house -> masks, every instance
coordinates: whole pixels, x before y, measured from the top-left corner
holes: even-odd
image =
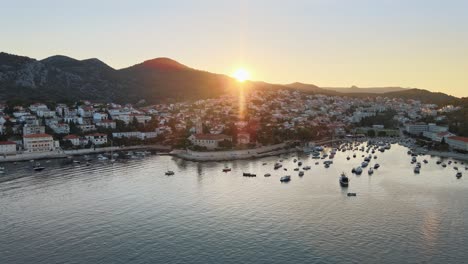
[[[89,141],[90,141],[95,145],[99,145],[106,144],[107,142],[107,135],[105,134],[99,133],[95,133],[93,134],[85,135],[85,138]]]
[[[0,141],[0,155],[16,154],[16,143],[11,141]]]
[[[50,128],[55,132],[53,133],[60,134],[66,134],[70,133],[70,128],[68,124],[64,123],[58,123],[50,125]]]
[[[453,136],[447,138],[446,141],[447,144],[454,149],[458,150],[467,151],[468,151],[468,138],[466,137]]]
[[[242,144],[249,144],[250,142],[250,134],[247,132],[239,132],[237,136],[237,143],[241,145]]]
[[[96,129],[95,125],[91,124],[81,124],[83,125],[78,125],[77,128],[78,128],[83,132],[88,132],[95,131]]]
[[[222,134],[193,134],[188,138],[192,143],[193,144],[197,146],[205,147],[208,149],[214,149],[218,148],[220,142],[224,141],[225,140],[232,141],[232,137]]]
[[[45,132],[45,128],[44,126],[40,126],[36,125],[37,126],[31,125],[27,125],[23,126],[23,135],[40,134],[46,133]]]
[[[79,146],[80,144],[80,139],[77,135],[71,134],[69,135],[68,135],[63,138],[65,141],[69,141],[71,142],[73,146]]]
[[[108,129],[115,129],[116,127],[116,122],[111,120],[98,120],[100,121],[95,121],[95,126],[100,127],[102,127]]]
[[[108,114],[104,112],[95,112],[97,113],[93,113],[93,119],[96,123],[98,121],[107,120],[108,118]]]
[[[23,138],[23,145],[24,149],[28,152],[42,152],[53,151],[54,149],[54,141],[52,136],[44,133],[40,133],[42,134],[36,134],[24,135]]]

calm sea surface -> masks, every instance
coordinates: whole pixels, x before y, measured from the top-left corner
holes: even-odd
[[[359,165],[364,153],[358,152],[358,158],[347,161],[348,153],[338,152],[331,167],[327,169],[306,155],[299,156],[304,163],[313,167],[302,178],[298,176],[292,154],[282,162],[288,171],[272,169],[278,157],[241,161],[196,163],[165,156],[149,156],[143,159],[120,160],[116,163],[93,161],[91,166],[71,164],[70,160],[57,160],[43,164],[48,168],[41,172],[32,172],[30,163],[4,164],[7,173],[0,175],[0,263],[280,263],[468,263],[468,172],[460,162],[444,168],[436,164],[437,157],[418,157],[419,162],[427,158],[430,164],[424,164],[420,174],[414,174],[406,148],[393,144],[392,149],[383,153],[377,152],[378,158],[370,163],[380,162],[381,167],[370,177],[365,170],[361,176],[351,175],[351,168]],[[349,189],[339,187],[338,178],[343,170],[351,177]],[[290,183],[280,184],[279,177],[288,174],[293,177]],[[458,166],[465,175],[456,180],[454,166]],[[255,178],[242,177],[242,172],[257,173]],[[164,176],[165,170],[175,170],[175,176]],[[227,173],[220,172],[226,164],[233,170]],[[347,192],[356,192],[358,197],[347,197]],[[269,171],[271,177],[262,176]]]

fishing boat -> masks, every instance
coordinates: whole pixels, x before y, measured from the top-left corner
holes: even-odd
[[[344,172],[343,172],[340,177],[339,180],[340,185],[343,187],[348,187],[349,183],[349,179]]]

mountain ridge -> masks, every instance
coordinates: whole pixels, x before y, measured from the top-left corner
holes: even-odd
[[[91,99],[109,102],[136,102],[143,99],[149,103],[168,102],[183,100],[194,100],[210,98],[237,90],[238,83],[232,78],[222,74],[218,74],[191,68],[170,58],[162,57],[152,59],[121,69],[115,69],[98,59],[94,58],[79,60],[63,55],[55,55],[41,60],[0,52],[0,100],[22,99],[27,100],[76,100]],[[244,86],[256,89],[290,89],[297,90],[310,94],[320,94],[336,96],[363,97],[381,96],[400,97],[408,99],[416,99],[420,97],[426,102],[435,102],[442,103],[459,99],[442,93],[434,93],[426,90],[399,88],[403,89],[387,92],[371,93],[367,90],[355,92],[338,91],[299,82],[288,84],[274,84],[257,81],[249,81]],[[350,87],[354,89],[367,89],[365,88]]]

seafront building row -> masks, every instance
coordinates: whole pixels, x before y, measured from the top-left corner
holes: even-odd
[[[277,90],[273,91],[248,91],[242,98],[235,95],[225,95],[217,98],[195,101],[152,105],[139,107],[131,104],[101,103],[82,101],[69,105],[61,103],[52,105],[38,102],[30,105],[0,105],[0,136],[4,137],[0,144],[0,154],[12,155],[18,152],[26,152],[31,153],[53,151],[63,148],[64,144],[77,148],[106,146],[110,144],[112,139],[134,138],[143,141],[159,138],[176,140],[174,135],[178,133],[187,135],[185,139],[190,145],[210,150],[229,147],[247,145],[259,147],[263,144],[259,138],[268,131],[281,131],[286,135],[290,132],[313,129],[317,137],[343,136],[365,119],[386,111],[394,111],[393,119],[410,135],[423,136],[435,142],[445,142],[455,149],[468,151],[467,139],[449,132],[447,127],[417,122],[423,118],[430,117],[436,121],[443,121],[448,113],[458,109],[455,107],[421,103],[420,101],[381,97],[369,98],[352,98],[336,96],[311,95],[289,90]],[[374,130],[378,132],[389,129],[380,124],[374,124],[362,131]]]

